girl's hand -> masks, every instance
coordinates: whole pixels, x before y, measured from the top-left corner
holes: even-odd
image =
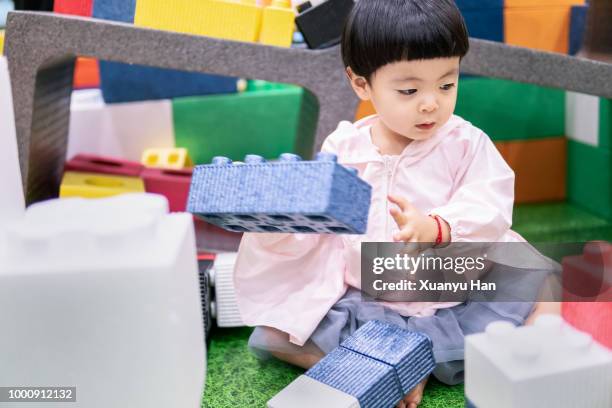
[[[390,213],[393,217],[400,231],[395,234],[393,238],[396,242],[403,241],[403,242],[434,243],[438,235],[438,225],[434,218],[422,213],[408,201],[400,197],[389,195],[388,198],[390,202],[397,205],[399,209],[394,207],[390,209]],[[442,224],[446,224],[444,221]]]

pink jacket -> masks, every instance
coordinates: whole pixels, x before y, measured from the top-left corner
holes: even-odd
[[[390,242],[398,228],[389,212],[388,193],[405,197],[425,214],[436,213],[450,224],[452,241],[524,241],[519,235],[510,230],[514,195],[514,174],[485,133],[459,117],[454,116],[429,139],[410,143],[399,156],[382,156],[371,140],[369,129],[377,116],[371,116],[352,124],[344,120],[323,144],[322,151],[336,153],[339,163],[358,169],[360,177],[372,185],[372,197],[366,235],[275,234],[249,233],[242,238],[235,270],[234,280],[240,312],[246,325],[274,327],[289,334],[292,343],[303,345],[329,310],[344,294],[348,285],[360,289],[360,245],[362,241]],[[434,314],[436,309],[453,306],[457,303],[394,302],[385,304],[405,316],[426,316]]]

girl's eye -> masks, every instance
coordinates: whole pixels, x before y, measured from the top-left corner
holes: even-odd
[[[455,88],[455,84],[453,83],[448,83],[450,84],[446,84],[442,86],[441,85],[441,89],[446,91],[451,90],[454,86]]]
[[[399,93],[405,95],[412,95],[416,93],[418,91],[415,89],[409,89],[405,90],[398,90]]]

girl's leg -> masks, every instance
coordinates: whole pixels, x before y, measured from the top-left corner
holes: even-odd
[[[275,357],[281,360],[305,369],[309,368],[316,364],[325,354],[309,340],[304,346],[300,347],[290,342],[288,334],[270,327],[258,327],[257,344],[251,344],[252,347],[267,351]]]

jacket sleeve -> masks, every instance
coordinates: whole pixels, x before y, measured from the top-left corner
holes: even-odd
[[[438,215],[448,222],[451,229],[451,241],[469,241],[492,242],[498,241],[509,229],[512,223],[512,215],[514,196],[514,173],[504,160],[495,146],[485,134],[478,130],[478,136],[471,139],[459,164],[455,177],[455,187],[452,196],[447,204],[433,209],[430,213]]]

